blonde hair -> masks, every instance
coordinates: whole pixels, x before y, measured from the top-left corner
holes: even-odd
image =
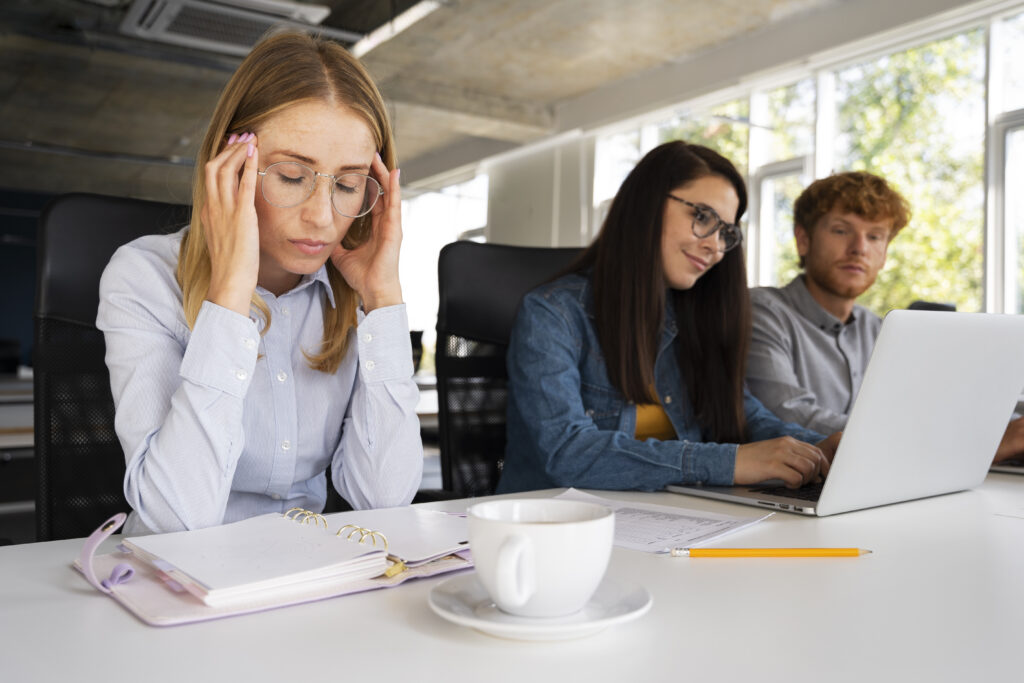
[[[183,293],[183,309],[188,326],[193,327],[210,285],[211,263],[200,210],[206,201],[204,170],[206,163],[218,153],[227,135],[252,132],[277,112],[298,102],[319,100],[347,108],[364,119],[374,138],[376,147],[387,169],[395,168],[396,157],[389,118],[382,97],[365,68],[339,44],[296,32],[285,32],[267,38],[254,47],[227,84],[220,97],[198,154],[192,192],[193,210],[190,226],[181,244],[176,276]],[[336,371],[347,349],[348,330],[356,323],[357,295],[329,259],[325,265],[336,306],[324,305],[322,346],[316,353],[304,351],[311,368],[327,373]],[[342,243],[348,249],[357,247],[369,238],[371,230],[371,214],[353,221]],[[264,333],[271,324],[269,307],[254,291],[252,305],[264,319]]]

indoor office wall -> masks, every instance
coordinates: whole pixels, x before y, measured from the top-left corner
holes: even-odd
[[[540,149],[497,158],[484,164],[482,169],[489,175],[488,206],[486,237],[488,242],[526,246],[572,247],[587,244],[590,227],[593,190],[593,163],[594,137],[589,135],[569,135]]]

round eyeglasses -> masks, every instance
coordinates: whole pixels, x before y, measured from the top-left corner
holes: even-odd
[[[695,236],[703,239],[718,232],[718,251],[725,253],[742,243],[742,230],[738,225],[727,223],[721,219],[715,211],[709,207],[696,204],[668,193],[669,198],[693,208],[693,216],[692,231]]]
[[[258,171],[261,181],[261,191],[264,198],[269,204],[282,208],[297,206],[303,202],[314,192],[318,177],[324,177],[331,181],[331,200],[333,208],[340,215],[351,218],[356,218],[366,215],[372,210],[383,191],[377,180],[364,174],[350,173],[335,175],[320,173],[298,162],[284,161],[271,164],[263,171]]]

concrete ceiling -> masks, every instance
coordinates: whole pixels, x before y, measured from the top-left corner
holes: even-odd
[[[347,46],[409,9],[436,8],[411,26],[363,55],[393,113],[401,164],[416,171],[402,176],[407,183],[445,170],[439,160],[460,149],[459,160],[470,161],[560,133],[559,106],[670,64],[677,64],[799,14],[814,11],[837,0],[445,0],[429,4],[408,0],[319,0],[333,10],[324,25]],[[55,192],[85,191],[188,202],[193,154],[221,89],[238,63],[238,57],[126,36],[118,29],[133,0],[3,0],[0,4],[0,188]]]

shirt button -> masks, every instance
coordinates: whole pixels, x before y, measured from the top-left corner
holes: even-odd
[[[281,371],[277,374],[277,378],[279,382],[283,382],[287,379],[287,375],[288,374],[283,371]]]
[[[367,333],[363,335],[363,340],[366,344],[367,343],[371,342],[373,338],[371,333]]]
[[[240,369],[236,370],[235,375],[238,380],[243,381],[247,378],[247,373],[243,370]]]
[[[666,395],[664,399],[665,404],[671,404],[672,400],[672,399],[671,395]]]
[[[243,338],[242,340],[243,344],[246,348],[251,349],[255,348],[256,344],[255,340],[248,338]]]
[[[590,417],[593,417],[594,415],[594,410],[592,409],[587,409],[586,411],[586,415]]]
[[[290,315],[290,309],[287,307],[283,307],[282,309],[282,313],[285,317]]]
[[[375,366],[375,365],[374,361],[370,360],[369,360],[365,362],[364,367],[368,370],[373,370]]]
[[[290,441],[286,440],[281,443],[281,448],[284,452],[289,450],[291,446]]]

